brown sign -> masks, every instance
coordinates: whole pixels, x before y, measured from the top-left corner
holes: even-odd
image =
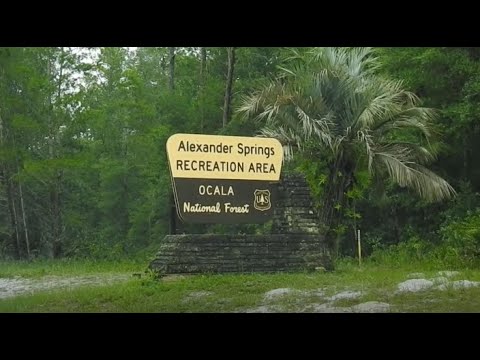
[[[183,221],[191,223],[263,223],[269,220],[273,214],[272,204],[277,200],[276,188],[275,184],[263,181],[227,180],[212,180],[177,178],[175,182],[177,211],[179,216]]]
[[[186,134],[177,134],[170,137],[167,142],[167,152],[171,171],[177,211],[180,218],[186,222],[199,223],[263,223],[269,220],[273,214],[273,206],[276,200],[276,190],[275,183],[279,180],[283,156],[282,145],[276,139]]]

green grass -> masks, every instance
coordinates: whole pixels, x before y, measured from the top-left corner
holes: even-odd
[[[0,278],[11,278],[17,276],[32,278],[38,278],[47,275],[69,275],[69,276],[94,274],[101,273],[113,273],[140,272],[144,271],[146,262],[137,260],[102,261],[88,260],[73,260],[66,259],[62,260],[39,260],[30,262],[24,261],[6,261],[0,262]]]
[[[429,278],[435,276],[436,270],[412,264],[394,267],[382,266],[368,263],[360,268],[349,261],[340,263],[336,271],[329,273],[232,274],[228,275],[197,275],[157,280],[144,273],[146,265],[134,262],[105,263],[99,262],[67,262],[49,262],[0,264],[0,277],[19,275],[27,277],[40,277],[44,275],[83,275],[88,274],[138,272],[142,273],[142,278],[132,278],[124,282],[106,286],[84,286],[69,290],[65,289],[19,296],[15,298],[0,300],[0,312],[228,312],[243,311],[261,306],[275,305],[279,311],[300,311],[310,304],[320,304],[326,301],[312,293],[302,294],[298,293],[288,294],[273,301],[264,301],[264,294],[268,291],[279,288],[291,288],[306,292],[322,288],[325,293],[324,298],[345,290],[361,291],[365,294],[357,299],[335,301],[334,306],[350,306],[369,301],[377,301],[390,303],[392,312],[480,312],[480,288],[441,291],[433,290],[411,294],[395,294],[398,283],[406,280],[409,273],[422,272]],[[463,279],[480,281],[480,270],[468,269],[454,269],[462,272],[452,280]],[[199,297],[198,292],[209,292]]]

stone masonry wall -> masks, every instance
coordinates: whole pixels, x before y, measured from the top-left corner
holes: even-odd
[[[317,267],[332,269],[332,262],[328,247],[318,225],[318,216],[314,207],[309,188],[305,178],[300,175],[290,175],[284,177],[279,184],[278,193],[278,199],[275,205],[272,227],[272,234],[260,235],[224,235],[218,234],[188,235],[169,235],[165,237],[155,258],[150,264],[150,269],[160,274],[228,273],[294,271],[313,270]]]
[[[323,266],[327,269],[331,268],[331,263],[322,237],[318,235],[291,234],[287,235],[280,234],[270,235],[231,235],[205,234],[203,235],[169,235],[165,237],[155,258],[150,265],[151,269],[161,274],[199,273],[258,272],[265,272],[313,270],[317,267]]]
[[[284,177],[279,184],[278,189],[278,199],[274,209],[274,215],[272,227],[272,233],[281,234],[321,234],[318,219],[318,215],[313,202],[308,184],[303,176],[295,174]]]

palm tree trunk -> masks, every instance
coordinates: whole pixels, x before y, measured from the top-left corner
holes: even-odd
[[[231,111],[232,91],[235,62],[235,47],[227,47],[227,51],[228,59],[227,63],[228,67],[227,74],[226,88],[224,100],[223,123],[224,128],[228,122],[230,118]]]
[[[330,165],[330,170],[325,189],[324,195],[322,201],[323,205],[319,213],[320,223],[326,227],[326,238],[334,249],[335,252],[338,252],[339,246],[338,240],[339,240],[338,234],[339,226],[341,225],[346,205],[346,199],[345,194],[353,184],[354,174],[353,170],[345,170],[350,168],[341,160],[337,160],[334,164]]]
[[[336,224],[341,213],[340,211],[344,205],[344,199],[343,195],[345,191],[344,187],[345,181],[345,175],[339,175],[342,167],[340,161],[336,161],[330,168],[329,176],[328,177],[323,198],[323,205],[320,214],[320,219],[322,223],[332,229]]]

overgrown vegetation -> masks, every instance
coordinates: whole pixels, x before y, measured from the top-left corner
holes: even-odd
[[[170,182],[165,153],[165,142],[169,135],[180,132],[254,136],[263,128],[265,134],[284,135],[285,143],[302,146],[305,151],[286,168],[305,173],[322,213],[322,220],[334,230],[338,240],[340,255],[353,257],[356,253],[355,230],[361,229],[365,255],[375,261],[396,263],[414,260],[473,267],[479,256],[480,188],[480,159],[474,155],[480,150],[480,128],[479,124],[480,54],[478,48],[377,48],[373,53],[360,49],[270,48],[138,48],[134,51],[124,48],[63,48],[0,48],[0,259],[91,259],[112,261],[154,253],[157,245],[168,231],[171,211]],[[265,132],[264,123],[234,111],[245,106],[244,98],[250,98],[265,88],[272,90],[264,111],[270,131]],[[268,227],[249,225],[227,226],[182,225],[180,230],[187,232],[229,232],[257,233],[268,231]],[[416,113],[401,128],[378,131],[402,111]],[[313,127],[303,126],[313,119],[322,120]],[[458,196],[449,200],[454,188]],[[433,203],[427,202],[430,198],[441,201]]]

